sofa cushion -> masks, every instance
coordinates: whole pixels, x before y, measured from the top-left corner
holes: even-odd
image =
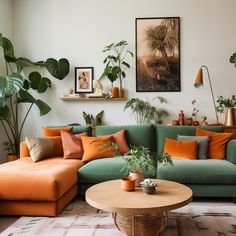
[[[210,140],[209,139],[209,144],[208,157],[212,159],[223,159],[225,158],[226,146],[228,142],[232,137],[232,133],[220,133],[209,131],[207,131],[202,129],[196,128],[196,135],[199,136],[209,136]]]
[[[83,154],[84,152],[82,144],[81,136],[87,136],[87,134],[86,133],[78,134],[72,134],[65,131],[61,130],[61,136],[63,149],[64,155],[63,155],[65,159],[82,159]]]
[[[45,159],[49,157],[62,156],[63,154],[62,142],[61,137],[56,136],[56,137],[47,138],[31,137],[26,137],[26,141],[28,149],[29,149],[30,155],[33,161],[36,162]]]
[[[71,133],[72,133],[72,127],[63,127],[53,128],[43,127],[42,129],[42,133],[44,137],[48,137],[59,136],[61,135],[60,131],[65,131]]]
[[[77,171],[84,163],[80,160],[66,160],[62,158],[51,158],[43,160],[39,162],[34,163],[30,157],[25,157],[12,162],[10,162],[0,165],[0,200],[21,200],[44,201],[54,201],[58,199],[74,185],[77,183]]]
[[[197,141],[184,141],[184,142],[166,138],[166,140],[164,148],[164,152],[170,155],[171,155],[172,158],[177,159],[184,159],[193,160],[197,159]]]
[[[115,133],[123,129],[127,130],[126,131],[127,144],[137,145],[141,145],[147,148],[151,151],[155,151],[155,133],[154,126],[152,125],[126,125],[122,126],[97,126],[96,129],[96,134],[97,136],[104,135],[110,135]]]
[[[195,136],[196,132],[196,127],[192,126],[171,126],[157,125],[156,128],[156,143],[157,153],[159,157],[162,156],[164,148],[165,140],[167,138],[173,139],[177,139],[177,136],[180,135]],[[223,132],[223,126],[206,126],[208,127],[204,127],[203,129],[212,131],[217,132]]]
[[[114,139],[114,138],[111,134],[110,136],[94,137],[81,136],[84,151],[82,159],[85,162],[91,161],[100,158],[108,158],[116,156],[119,154],[119,149],[117,144],[115,144]]]
[[[189,161],[185,160],[173,160],[174,166],[166,165],[160,167],[157,171],[157,178],[168,180],[175,181],[182,183],[193,184],[236,184],[236,166],[230,162],[225,160],[213,160],[207,159],[209,160],[193,160]]]
[[[197,147],[197,158],[200,159],[207,159],[208,151],[208,147],[209,137],[207,136],[190,136],[178,135],[177,140],[180,141],[191,141],[196,140],[198,144]]]
[[[121,158],[123,157],[118,156],[118,157],[109,158],[105,158],[94,160],[86,164],[78,170],[78,182],[81,183],[85,183],[89,184],[89,183],[93,184],[115,179],[120,179],[124,177],[129,175],[125,169],[122,170],[125,164],[125,161]],[[145,178],[152,177],[153,177],[144,172]]]

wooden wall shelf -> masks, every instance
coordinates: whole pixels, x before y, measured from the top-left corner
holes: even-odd
[[[71,97],[61,97],[60,99],[64,100],[65,101],[124,101],[128,99],[126,98],[87,98]]]

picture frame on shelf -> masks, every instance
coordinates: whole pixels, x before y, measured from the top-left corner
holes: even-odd
[[[177,92],[181,91],[180,70],[180,17],[157,17],[153,18],[136,18],[135,21],[136,49],[136,92]]]
[[[75,93],[92,93],[93,91],[93,76],[94,72],[93,71],[93,67],[75,67]]]

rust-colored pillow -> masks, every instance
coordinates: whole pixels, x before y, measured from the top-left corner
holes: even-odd
[[[166,138],[164,149],[164,152],[169,154],[172,158],[176,159],[193,160],[197,159],[197,141],[178,141]]]
[[[111,134],[111,136],[89,137],[83,136],[81,137],[83,146],[84,152],[82,160],[85,162],[87,162],[95,159],[104,158],[113,157],[119,154],[119,149],[117,144],[115,144],[114,139],[114,138]]]
[[[130,152],[130,149],[127,143],[125,134],[126,130],[124,129],[123,129],[119,131],[114,134],[113,135],[115,142],[118,146],[119,147],[119,151],[122,155],[123,154]]]
[[[62,145],[61,137],[42,138],[34,137],[26,137],[26,141],[32,160],[35,162],[45,159],[49,157],[61,157],[63,156],[63,152]]]
[[[42,128],[42,132],[44,137],[48,137],[59,136],[61,135],[60,131],[62,130],[67,132],[72,133],[72,131],[73,127],[66,127],[52,128],[48,128],[44,127],[46,128]]]
[[[67,159],[82,159],[84,151],[83,148],[82,143],[81,136],[87,136],[87,134],[85,133],[78,134],[74,135],[65,131],[61,130],[61,135],[62,143],[64,154],[64,158]]]
[[[199,128],[196,128],[196,136],[208,136],[209,138],[208,157],[212,159],[224,159],[225,157],[225,151],[227,142],[232,138],[232,134],[230,133],[222,133],[204,130]]]

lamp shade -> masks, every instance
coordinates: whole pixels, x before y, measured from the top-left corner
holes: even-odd
[[[202,68],[200,68],[197,74],[194,85],[195,88],[199,88],[199,87],[203,86],[203,79],[202,72]]]

